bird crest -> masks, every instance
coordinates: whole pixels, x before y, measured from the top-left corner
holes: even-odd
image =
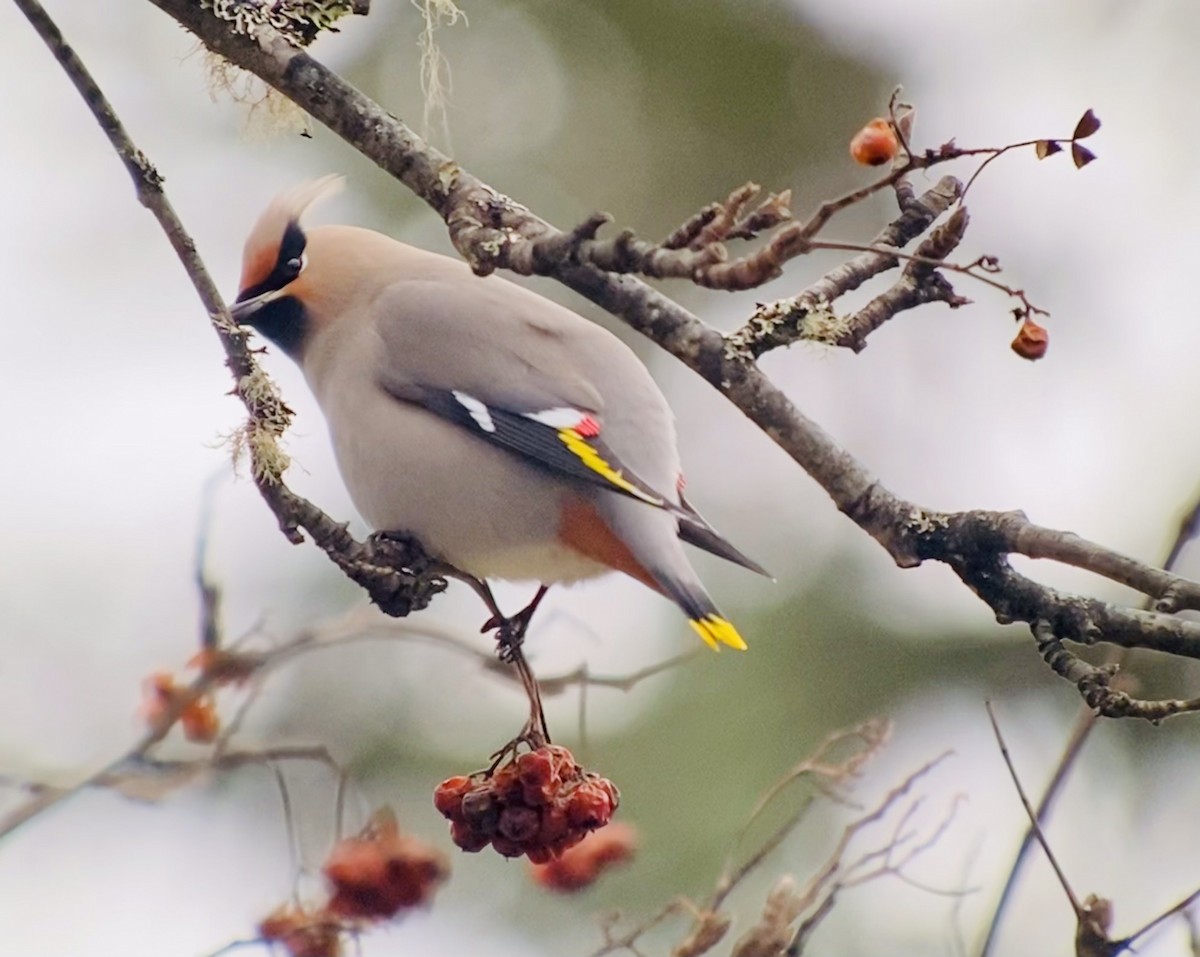
[[[273,271],[277,263],[282,242],[289,226],[298,222],[305,211],[315,203],[340,191],[344,185],[344,178],[337,174],[331,174],[297,185],[277,195],[259,217],[245,244],[242,274],[238,290],[246,290],[263,282]]]

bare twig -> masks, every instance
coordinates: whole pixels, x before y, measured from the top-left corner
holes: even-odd
[[[930,302],[941,301],[953,309],[969,304],[968,300],[956,294],[952,286],[938,271],[938,267],[963,238],[968,221],[967,208],[959,206],[952,215],[918,246],[916,253],[909,259],[899,281],[848,319],[846,330],[831,343],[860,351],[866,346],[866,337],[899,313]]]
[[[892,727],[890,722],[874,719],[850,729],[838,730],[827,735],[810,756],[801,761],[787,772],[758,798],[747,819],[736,835],[713,894],[707,904],[707,910],[717,910],[731,891],[791,832],[802,817],[812,799],[808,799],[797,813],[768,838],[745,862],[734,868],[733,856],[749,830],[762,813],[785,789],[798,780],[808,780],[815,792],[841,802],[840,789],[847,787],[859,776],[864,765],[884,749],[891,737]],[[835,760],[834,753],[849,747],[851,752],[840,760]]]
[[[271,673],[297,656],[370,640],[399,640],[431,643],[471,658],[486,672],[515,685],[521,680],[514,666],[497,661],[494,654],[471,645],[465,636],[430,623],[419,626],[380,617],[378,612],[364,606],[342,616],[308,626],[288,641],[259,652],[244,648],[250,634],[204,661],[197,678],[174,695],[151,729],[118,757],[76,783],[63,787],[40,782],[0,776],[0,785],[27,791],[30,799],[0,820],[0,837],[48,809],[87,789],[104,788],[147,800],[156,799],[204,774],[234,771],[249,765],[265,765],[288,761],[308,761],[326,765],[337,779],[337,829],[340,834],[347,774],[327,750],[319,746],[290,746],[253,750],[233,749],[232,741]],[[210,754],[187,760],[162,760],[153,756],[156,746],[164,739],[190,704],[229,684],[245,685],[245,696],[213,744]],[[550,678],[542,689],[545,694],[561,694],[573,687],[595,686],[629,691],[645,680],[681,664],[695,655],[689,654],[668,659],[624,675],[594,675],[585,666]]]
[[[1033,821],[1039,824],[1048,818],[1054,803],[1099,719],[1098,713],[1084,706],[1080,711],[1075,724],[1048,784],[1033,815]],[[997,937],[1000,925],[1017,883],[1023,863],[1036,840],[1036,832],[1032,823],[1023,838],[996,905],[980,951],[980,957],[989,957]]]
[[[919,768],[884,795],[874,808],[844,827],[840,838],[822,866],[803,888],[804,910],[812,909],[807,919],[798,926],[785,952],[788,957],[795,957],[801,953],[818,926],[831,911],[842,890],[869,882],[887,875],[897,875],[921,853],[928,849],[945,830],[954,812],[953,807],[928,840],[919,842],[898,862],[893,862],[890,857],[896,846],[894,839],[879,850],[867,853],[852,862],[846,859],[851,844],[860,833],[886,816],[910,792],[917,782],[929,773],[948,756],[948,751]],[[883,862],[877,868],[868,866],[881,857]]]
[[[1027,797],[1013,763],[990,702],[986,702],[985,706],[1001,753],[1028,818],[1035,837],[1052,867],[1068,899],[1076,919],[1075,950],[1077,957],[1114,957],[1126,947],[1121,943],[1112,941],[1109,935],[1113,911],[1111,901],[1091,894],[1081,903],[1069,883],[1041,828],[1040,822]],[[984,946],[989,947],[994,938],[990,935]]]
[[[671,917],[681,912],[695,913],[694,905],[682,898],[677,898],[666,905],[657,913],[639,925],[622,934],[615,934],[613,928],[620,915],[613,915],[612,919],[601,921],[601,929],[604,939],[603,944],[592,953],[590,957],[604,957],[608,954],[623,951],[638,955],[642,954],[637,947],[638,941],[647,933]],[[687,957],[705,952],[707,946],[702,949],[687,952]],[[672,957],[684,957],[677,949]]]
[[[1192,905],[1200,899],[1200,889],[1198,889],[1148,922],[1141,928],[1119,942],[1123,949],[1129,949],[1140,939],[1148,935],[1168,919],[1179,914],[1191,914]]]
[[[1083,912],[1083,908],[1070,885],[1041,829],[1038,818],[1024,791],[1014,766],[1005,741],[990,702],[984,703],[999,748],[1016,790],[1029,819],[1035,837],[1051,865],[1077,917]]]
[[[797,296],[761,305],[743,327],[727,337],[730,348],[748,357],[757,358],[766,352],[802,339],[841,344],[842,337],[850,333],[844,322],[832,321],[830,306],[839,298],[876,276],[897,266],[899,258],[886,249],[900,249],[927,230],[959,197],[962,185],[952,177],[945,177],[918,198],[903,189],[907,181],[897,180],[895,184],[902,214],[882,230],[860,254],[831,270]]]
[[[1085,745],[1098,723],[1099,713],[1086,705],[1079,714],[1036,810],[1035,819],[1038,823],[1046,821],[1057,798]],[[1035,842],[1035,832],[1032,825],[1024,835],[990,921],[980,953],[980,957],[989,957],[1024,862]],[[1173,569],[1187,544],[1200,534],[1200,497],[1197,497],[1180,521],[1163,563],[1163,568],[1168,571]],[[1130,649],[1114,649],[1109,651],[1104,665],[1111,667],[1122,667]],[[1071,553],[1080,548],[1086,554],[1086,544],[1070,540],[1062,545],[1056,556],[1067,560]],[[1148,597],[1143,607],[1147,609],[1156,602]],[[1145,932],[1145,928],[1129,938],[1134,939]],[[1044,545],[1048,553],[1053,546]]]

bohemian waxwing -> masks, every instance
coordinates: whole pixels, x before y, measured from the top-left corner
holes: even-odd
[[[675,601],[705,643],[745,648],[744,640],[713,603],[685,555],[680,539],[766,575],[712,529],[685,499],[672,413],[642,362],[617,337],[569,310],[500,277],[476,277],[465,263],[400,243],[377,232],[349,226],[300,227],[300,216],[311,203],[340,186],[340,177],[328,176],[280,194],[264,211],[247,239],[234,319],[266,336],[299,364],[327,419],[341,475],[359,512],[376,530],[412,533],[432,555],[475,577],[571,583],[615,568]]]

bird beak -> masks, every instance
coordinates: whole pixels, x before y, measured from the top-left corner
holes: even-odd
[[[229,307],[230,314],[234,322],[239,325],[243,325],[251,323],[254,315],[262,308],[283,295],[283,290],[273,289],[264,292],[245,300],[236,302]]]

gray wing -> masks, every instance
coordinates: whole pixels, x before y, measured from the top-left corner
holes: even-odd
[[[671,494],[678,468],[673,425],[668,407],[639,359],[613,335],[564,308],[501,279],[480,279],[467,273],[460,281],[411,280],[394,283],[376,305],[377,330],[382,346],[379,383],[393,398],[422,406],[485,439],[563,476],[601,486],[660,508],[680,511]]]

